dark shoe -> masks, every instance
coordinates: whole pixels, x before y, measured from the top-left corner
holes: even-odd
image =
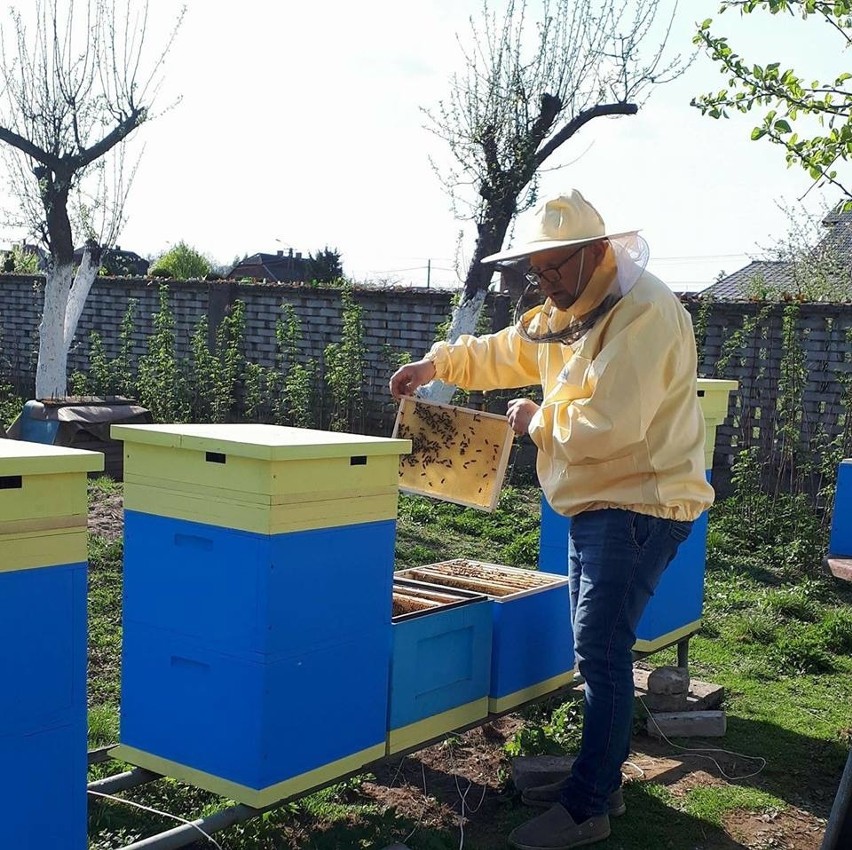
[[[547,808],[560,801],[562,791],[566,784],[565,779],[545,785],[527,788],[522,794],[522,802],[531,806]],[[609,817],[617,817],[625,814],[626,810],[621,786],[609,796]]]
[[[589,818],[578,825],[562,805],[557,803],[545,812],[513,830],[508,839],[509,843],[520,850],[563,850],[588,845],[606,839],[611,834],[609,818],[606,814]]]

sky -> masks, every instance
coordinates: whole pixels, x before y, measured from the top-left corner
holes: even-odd
[[[152,119],[137,130],[128,155],[142,154],[126,207],[127,221],[117,243],[144,256],[155,256],[184,240],[223,266],[246,254],[294,250],[305,255],[328,246],[339,251],[350,277],[424,286],[446,286],[458,286],[474,246],[473,226],[456,220],[430,161],[447,161],[444,143],[425,129],[423,111],[447,96],[450,75],[464,66],[458,39],[470,36],[469,16],[479,17],[482,0],[360,0],[242,0],[238,3],[191,0],[172,52],[168,56]],[[702,53],[679,80],[653,90],[637,116],[593,120],[552,159],[561,168],[543,175],[542,195],[577,187],[598,208],[611,230],[640,229],[651,247],[650,268],[676,289],[698,289],[743,266],[781,240],[790,227],[784,207],[796,207],[802,195],[812,215],[840,198],[814,187],[804,171],[788,170],[781,149],[749,139],[756,115],[717,122],[689,105],[690,98],[725,84],[715,65]],[[761,65],[781,59],[809,77],[836,75],[851,63],[825,25],[761,13],[742,18],[734,11],[718,16],[719,0],[681,0],[669,39],[670,52],[691,53],[695,22],[711,16],[736,50]],[[154,0],[146,38],[152,54],[173,23],[181,6],[173,0]]]

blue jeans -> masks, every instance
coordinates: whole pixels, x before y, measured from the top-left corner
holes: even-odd
[[[577,822],[608,811],[608,796],[621,785],[621,767],[629,752],[634,702],[632,651],[640,618],[664,571],[691,530],[692,523],[661,519],[627,510],[607,509],[584,512],[572,518],[569,545],[569,581],[577,663],[585,684],[584,722],[581,748],[562,796],[562,802]]]

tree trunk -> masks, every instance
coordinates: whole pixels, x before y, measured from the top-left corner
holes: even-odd
[[[478,226],[478,236],[474,255],[469,266],[460,303],[455,307],[447,337],[447,342],[454,343],[462,334],[474,334],[484,304],[489,284],[494,272],[493,264],[482,264],[481,259],[500,250],[514,212],[514,200],[509,204],[503,204],[504,209],[496,214],[494,210],[495,204],[487,201],[482,221]],[[422,398],[432,401],[446,404],[450,403],[456,387],[436,380],[422,388],[419,393]]]
[[[71,286],[72,262],[59,264],[50,261],[46,275],[43,310],[39,331],[39,352],[36,378],[35,397],[39,399],[61,397],[67,395],[67,358],[69,345],[66,344],[65,334],[66,311]]]

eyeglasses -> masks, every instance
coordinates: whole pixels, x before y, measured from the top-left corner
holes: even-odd
[[[560,279],[560,270],[564,266],[575,256],[587,246],[583,245],[578,248],[557,266],[546,269],[536,272],[531,271],[524,275],[526,280],[531,284],[539,288],[542,280],[551,285],[556,285]]]

